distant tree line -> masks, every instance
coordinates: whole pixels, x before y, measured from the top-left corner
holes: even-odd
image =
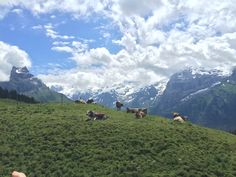
[[[0,98],[4,98],[16,100],[20,102],[31,103],[38,103],[33,97],[29,97],[25,95],[19,94],[15,91],[17,90],[10,90],[10,91],[6,89],[4,89],[0,87]]]

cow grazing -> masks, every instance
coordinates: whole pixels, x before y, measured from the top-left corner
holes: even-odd
[[[116,105],[117,111],[120,111],[122,106],[124,106],[123,103],[122,103],[118,101],[116,101]]]
[[[127,113],[135,113],[139,111],[141,111],[145,113],[146,115],[147,113],[147,108],[128,108],[127,106]]]
[[[94,103],[94,100],[92,99],[88,99],[86,103],[89,104]]]
[[[135,113],[139,111],[139,108],[128,108],[127,106],[126,112],[129,113]]]
[[[88,110],[86,114],[89,118],[89,120],[104,120],[108,118],[108,116],[103,113],[101,113],[95,112],[90,110],[89,112]]]
[[[86,101],[85,101],[81,99],[80,100],[76,100],[75,103],[82,104],[87,104]]]
[[[187,119],[187,117],[183,116],[182,116],[178,113],[174,112],[173,115],[173,120],[179,122],[184,123]]]
[[[139,108],[139,111],[141,111],[145,113],[146,115],[148,111],[148,109],[146,108]]]
[[[135,117],[138,118],[143,118],[147,115],[142,111],[139,111],[135,113]]]

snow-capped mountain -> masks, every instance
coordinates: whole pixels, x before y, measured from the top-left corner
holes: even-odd
[[[49,89],[41,80],[36,77],[33,76],[26,67],[13,67],[11,71],[10,78],[10,80],[6,82],[0,82],[0,87],[1,87],[8,90],[15,90],[19,93],[25,95],[36,98],[34,99],[41,102],[60,102],[62,97],[64,101],[70,101],[67,97],[63,95]]]
[[[161,115],[167,117],[172,117],[171,112],[178,112],[184,115],[188,116],[189,120],[194,123],[199,124],[203,126],[225,130],[236,130],[236,118],[235,120],[236,110],[235,108],[236,104],[236,68],[231,75],[226,75],[221,72],[216,70],[212,71],[205,71],[197,72],[190,69],[175,74],[171,77],[162,96],[154,103],[150,113]]]
[[[127,107],[150,107],[158,98],[163,92],[165,88],[167,81],[164,81],[157,83],[147,86],[138,88],[136,83],[130,82],[128,82],[120,84],[113,85],[110,87],[105,87],[100,89],[94,90],[83,91],[79,91],[76,93],[69,95],[68,96],[74,100],[81,99],[88,100],[86,99],[92,98],[98,103],[108,107],[113,108],[115,107],[115,102],[118,100],[124,103],[126,108]],[[55,88],[59,88],[61,87],[57,87]]]
[[[75,93],[67,93],[66,95],[74,100],[81,99],[88,100],[86,99],[92,98],[98,103],[111,108],[115,108],[115,102],[118,100],[124,103],[126,107],[146,107],[151,108],[151,114],[162,114],[170,108],[177,104],[188,100],[195,96],[204,92],[218,84],[226,77],[225,74],[218,70],[205,70],[201,68],[195,69],[190,67],[189,69],[179,72],[171,76],[169,80],[164,80],[160,82],[146,86],[142,87],[143,86],[137,87],[138,84],[134,82],[127,82],[114,85],[98,89],[92,89],[84,91],[79,91]],[[52,87],[55,91],[61,91],[64,89],[60,86]]]
[[[185,70],[172,75],[169,81],[166,86],[166,88],[163,94],[162,95],[153,106],[152,111],[152,113],[156,114],[160,114],[166,116],[170,116],[171,111],[172,107],[173,107],[181,102],[187,101],[193,97],[203,93],[216,85],[220,84],[226,77],[221,71],[215,70],[208,71],[201,69],[194,69],[190,68],[190,69]]]

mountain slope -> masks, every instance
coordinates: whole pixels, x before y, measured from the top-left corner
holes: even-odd
[[[171,112],[175,111],[187,116],[193,122],[207,127],[220,129],[229,131],[236,129],[236,121],[235,116],[236,112],[234,108],[236,104],[236,70],[229,76],[223,76],[216,72],[208,73],[210,72],[205,72],[202,74],[197,73],[193,74],[191,70],[187,70],[173,75],[168,83],[165,91],[161,97],[156,104],[152,109],[151,112],[155,114],[159,114],[167,117],[171,117]]]
[[[181,124],[158,117],[148,116],[144,119],[135,119],[134,115],[107,109],[98,105],[62,104],[40,104],[36,105],[22,104],[17,107],[15,102],[4,100],[0,100],[1,111],[0,118],[0,152],[1,156],[0,165],[0,173],[4,177],[9,176],[10,172],[14,170],[24,171],[28,176],[52,177],[61,176],[65,177],[78,176],[168,176],[172,177],[182,176],[226,176],[228,177],[236,175],[236,136],[223,132],[196,126],[190,123]],[[111,117],[104,121],[87,122],[85,114],[88,109],[104,112]]]
[[[156,114],[167,115],[167,112],[176,105],[180,103],[183,99],[188,98],[190,98],[192,94],[197,93],[203,92],[207,89],[221,82],[224,78],[224,77],[215,72],[198,71],[196,74],[194,70],[188,69],[175,74],[171,76],[171,77],[162,96],[157,101],[153,107],[152,113]]]
[[[15,90],[9,91],[6,89],[2,89],[0,86],[0,98],[8,99],[12,99],[18,102],[33,103],[37,103],[33,97],[29,97],[21,94],[18,94]]]
[[[190,120],[198,124],[209,127],[226,130],[236,130],[236,117],[235,119],[236,111],[236,85],[228,82],[224,82],[221,84],[216,86],[205,92],[190,99],[191,100],[184,101],[172,108],[172,110],[176,111],[181,112],[189,116]]]
[[[11,72],[10,79],[9,81],[5,82],[0,82],[0,87],[1,87],[8,90],[15,90],[19,93],[32,97],[34,97],[37,101],[42,102],[60,102],[62,98],[65,102],[71,102],[71,100],[69,99],[64,95],[51,90],[40,80],[29,73],[28,69],[25,67],[21,68],[13,67]]]

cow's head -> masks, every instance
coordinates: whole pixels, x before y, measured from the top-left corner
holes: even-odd
[[[86,115],[90,117],[94,117],[94,113],[95,114],[93,111],[89,110],[88,110],[86,114]]]
[[[174,118],[180,116],[180,114],[176,112],[173,112],[172,114]]]

